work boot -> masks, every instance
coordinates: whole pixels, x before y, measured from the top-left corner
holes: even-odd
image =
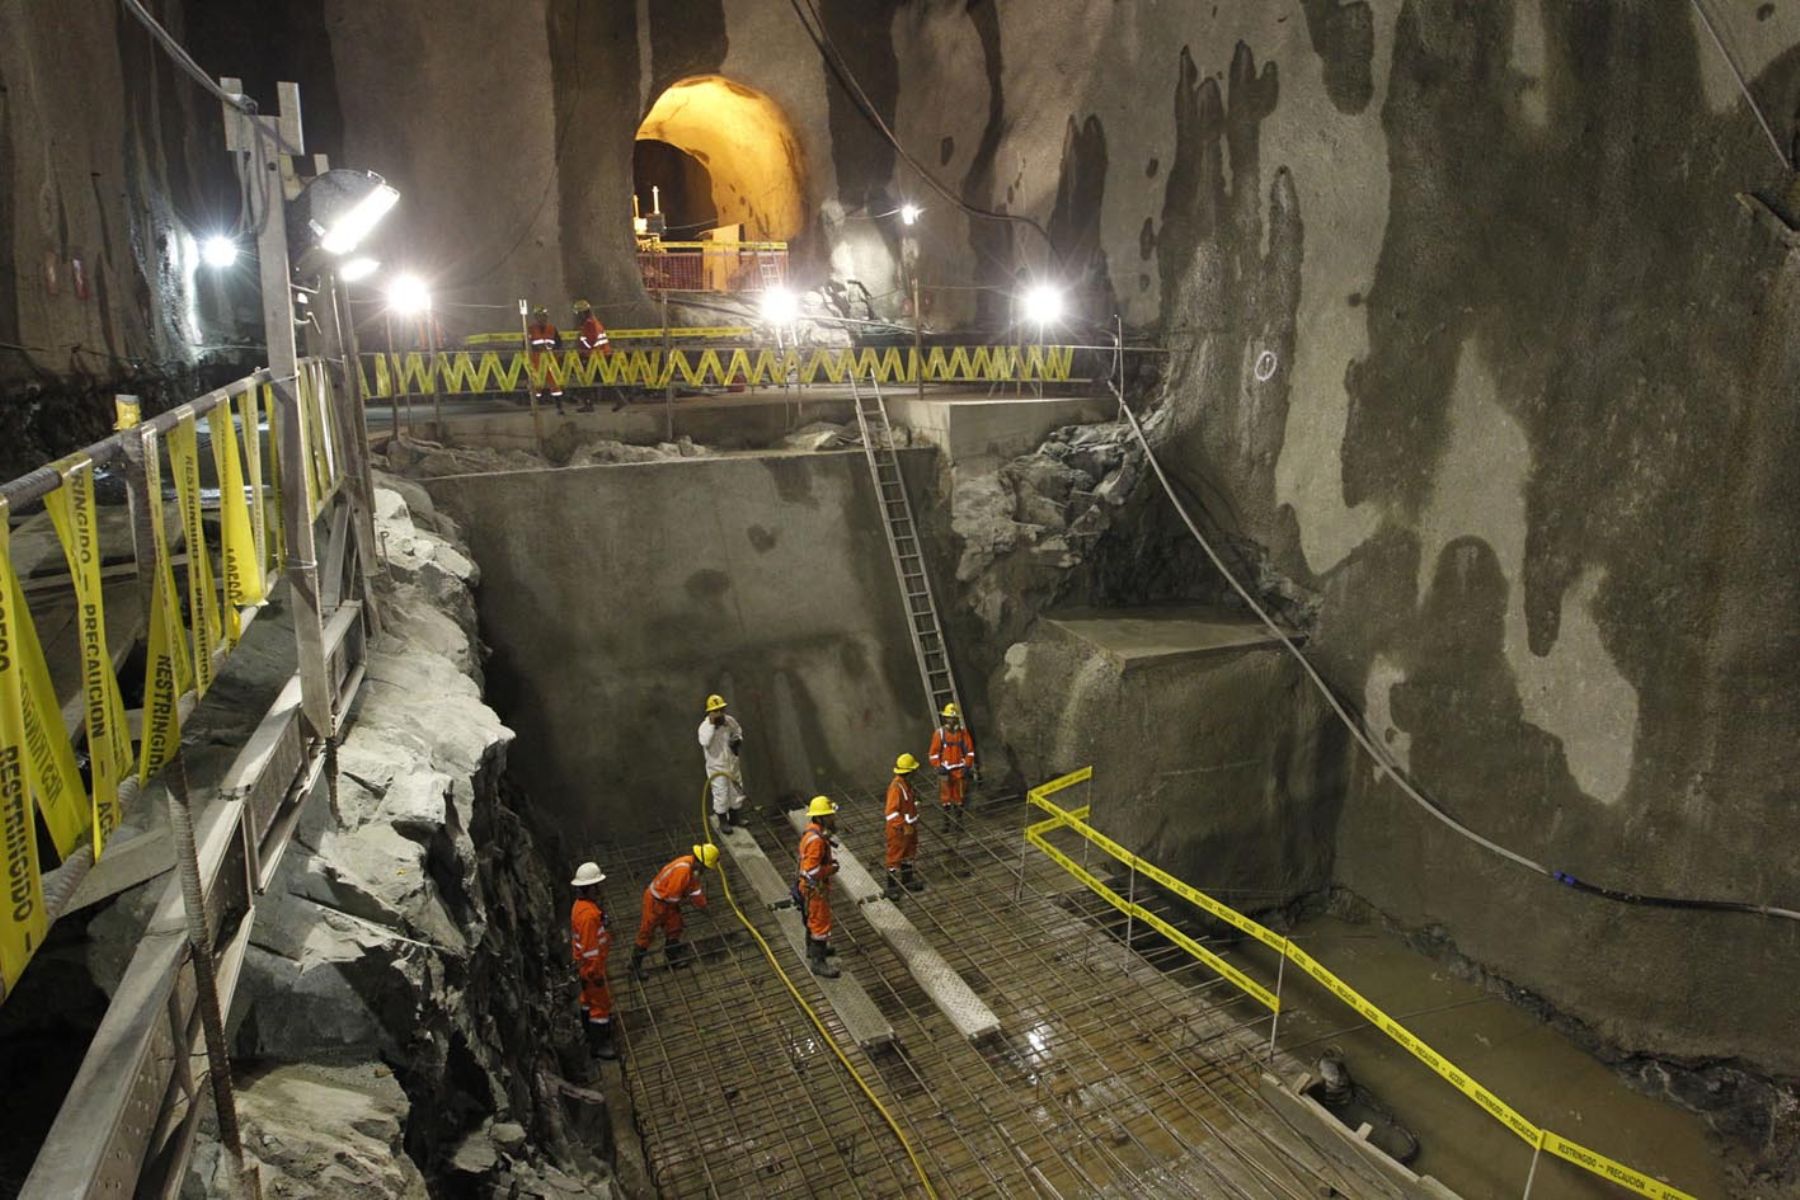
[[[955,828],[959,833],[964,829],[964,806],[960,804],[952,806],[953,818]]]
[[[886,877],[884,892],[885,898],[890,901],[899,901],[905,894],[898,876],[894,870],[888,870]]]
[[[647,950],[641,947],[634,947],[630,962],[630,970],[635,979],[641,982],[648,980],[648,971],[643,965]]]
[[[838,978],[841,973],[837,967],[829,961],[827,943],[809,936],[808,947],[809,967],[813,974],[823,978]]]
[[[917,892],[925,890],[926,885],[922,878],[916,874],[913,863],[904,863],[901,868],[900,882],[907,892]]]
[[[665,948],[665,957],[668,966],[673,969],[686,968],[690,963],[690,948],[684,942],[669,942]]]
[[[611,1022],[597,1023],[590,1020],[586,1024],[586,1040],[591,1053],[597,1058],[608,1061],[615,1061],[619,1056],[614,1046]]]
[[[946,803],[940,805],[942,817],[942,826],[947,832],[952,828],[952,806]]]

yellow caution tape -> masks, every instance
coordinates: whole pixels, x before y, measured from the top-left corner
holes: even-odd
[[[45,497],[45,505],[62,546],[75,588],[84,708],[91,780],[91,806],[94,858],[98,860],[119,819],[118,789],[133,754],[122,698],[106,641],[101,548],[91,462],[82,457],[56,463],[63,484]]]
[[[239,395],[235,402],[241,427],[244,458],[247,465],[250,522],[254,556],[262,595],[266,598],[269,578],[272,569],[267,531],[267,511],[264,500],[259,415],[256,390],[252,388]]]
[[[278,434],[276,394],[272,385],[265,385],[262,392],[265,421],[270,432],[268,450],[272,511],[278,514],[271,543],[268,575],[279,573],[286,556],[285,535],[285,522],[278,516],[283,512],[279,452],[280,439]]]
[[[222,403],[209,414],[208,420],[213,457],[220,490],[221,564],[225,594],[224,631],[228,642],[235,646],[241,634],[240,609],[260,604],[264,598],[264,586],[245,490],[231,405]]]
[[[168,435],[168,446],[187,551],[187,587],[193,637],[192,643],[195,688],[203,697],[212,685],[214,653],[223,633],[201,508],[201,490],[195,421],[192,412],[183,412]]]
[[[9,555],[8,504],[0,498],[0,591],[0,865],[3,869],[4,892],[0,894],[0,996],[9,991],[44,938],[47,926],[37,852],[37,837],[29,798],[22,672],[17,632],[29,619],[13,579]]]
[[[1066,810],[1049,801],[1048,796],[1093,777],[1090,766],[1029,790],[1028,802],[1051,816],[1026,828],[1025,837],[1090,889],[1105,897],[1115,907],[1145,921],[1275,1012],[1275,997],[1160,918],[1119,896],[1067,855],[1048,844],[1045,835],[1055,829],[1070,829],[1119,862],[1174,894],[1277,951],[1528,1144],[1541,1148],[1616,1184],[1654,1200],[1695,1200],[1690,1195],[1538,1126],[1526,1118],[1292,942],[1149,863],[1084,823],[1088,810]]]
[[[150,498],[148,520],[157,564],[152,590],[145,682],[144,713],[139,766],[139,781],[144,784],[174,756],[180,741],[179,700],[193,684],[194,674],[181,613],[181,599],[176,589],[162,502],[162,471],[157,440],[146,440],[144,459],[146,494]]]
[[[1067,382],[1071,375],[1074,347],[1032,345],[929,347],[921,354],[912,347],[795,349],[760,347],[721,347],[696,350],[626,349],[607,355],[578,350],[532,356],[522,352],[443,353],[438,356],[438,379],[443,394],[498,393],[522,390],[526,379],[540,387],[549,376],[569,386],[664,388],[672,384],[694,387],[711,386],[845,383],[852,378],[898,384],[927,383]],[[433,374],[429,354],[411,353],[377,357],[374,382],[364,377],[365,394],[378,396],[430,394]]]

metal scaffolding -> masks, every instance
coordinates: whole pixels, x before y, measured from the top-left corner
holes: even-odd
[[[953,835],[938,830],[931,814],[920,864],[930,889],[903,904],[910,917],[1001,1019],[1002,1032],[971,1046],[921,990],[900,960],[850,906],[839,907],[832,941],[896,1029],[898,1044],[869,1053],[842,1039],[852,1062],[907,1130],[938,1192],[945,1197],[1224,1196],[1266,1200],[1372,1194],[1368,1179],[1347,1174],[1313,1149],[1256,1089],[1267,1051],[1267,1023],[1141,928],[1126,946],[1122,926],[1069,893],[1067,877],[1037,854],[1022,860],[1017,850],[1023,805],[990,800]],[[670,971],[655,953],[650,979],[641,985],[619,970],[615,987],[626,1048],[625,1078],[653,1179],[664,1196],[903,1196],[922,1191],[901,1146],[814,1031],[713,884],[713,906],[690,925],[694,966]],[[610,897],[620,950],[634,934],[642,882],[691,841],[671,833],[656,841],[611,849],[605,867],[623,887]],[[879,795],[838,788],[845,802],[839,840],[869,861],[878,861],[882,836]],[[781,824],[761,821],[753,832],[778,867],[793,861],[792,834]],[[782,963],[837,1037],[843,1032],[801,963]],[[779,945],[774,920],[739,887],[739,899],[761,932]]]

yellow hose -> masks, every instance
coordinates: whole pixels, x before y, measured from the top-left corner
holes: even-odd
[[[756,942],[794,1000],[816,1027],[822,1038],[894,1134],[905,1152],[927,1196],[936,1200],[938,1195],[909,1139],[897,1120],[879,1099],[830,1033],[815,1010],[805,999],[785,970],[769,945],[737,903],[732,893],[728,877],[721,864],[718,874],[728,903],[744,927]],[[712,780],[719,778],[734,778],[723,771],[708,776],[702,791],[701,828],[706,831]]]

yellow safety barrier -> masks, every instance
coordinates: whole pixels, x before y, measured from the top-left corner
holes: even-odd
[[[219,489],[218,579],[206,534],[196,414],[184,407],[163,435],[144,437],[142,458],[145,525],[157,566],[149,578],[142,733],[135,750],[108,637],[100,524],[92,460],[76,455],[52,465],[60,481],[42,498],[67,564],[73,595],[89,783],[84,785],[39,638],[9,553],[8,501],[0,496],[0,856],[0,999],[6,995],[43,939],[47,921],[34,808],[60,858],[68,859],[88,837],[95,861],[101,858],[121,816],[122,789],[134,772],[140,787],[169,762],[179,747],[183,699],[209,690],[218,662],[242,634],[241,611],[263,603],[280,551],[280,525],[271,539],[262,496],[263,480],[276,477],[275,441],[259,436],[259,396],[274,417],[273,389],[256,382],[219,401],[205,417]],[[322,364],[308,363],[298,381],[310,494],[327,499],[340,482],[343,468],[330,411],[331,387]],[[186,558],[185,591],[177,587],[172,538],[164,517],[162,444],[166,444]],[[121,429],[136,428],[123,412]]]
[[[898,384],[933,383],[1068,382],[1075,347],[1031,345],[930,346],[921,353],[912,347],[792,349],[748,346],[696,349],[625,349],[606,355],[575,350],[543,355],[533,364],[524,352],[442,352],[437,357],[437,380],[443,394],[515,392],[521,390],[526,377],[540,387],[552,371],[565,386],[665,388],[672,383],[687,386],[843,384],[852,378]],[[374,378],[363,372],[364,394],[378,397],[431,394],[433,373],[429,353],[374,355]]]
[[[1070,830],[1132,871],[1281,954],[1533,1148],[1564,1159],[1637,1194],[1659,1200],[1695,1200],[1692,1196],[1531,1122],[1288,939],[1169,874],[1092,828],[1087,822],[1089,808],[1066,809],[1050,801],[1051,795],[1093,778],[1091,765],[1029,790],[1028,802],[1050,817],[1026,827],[1025,838],[1114,907],[1148,923],[1275,1013],[1279,1011],[1278,998],[1156,915],[1123,897],[1046,840],[1049,832]]]

